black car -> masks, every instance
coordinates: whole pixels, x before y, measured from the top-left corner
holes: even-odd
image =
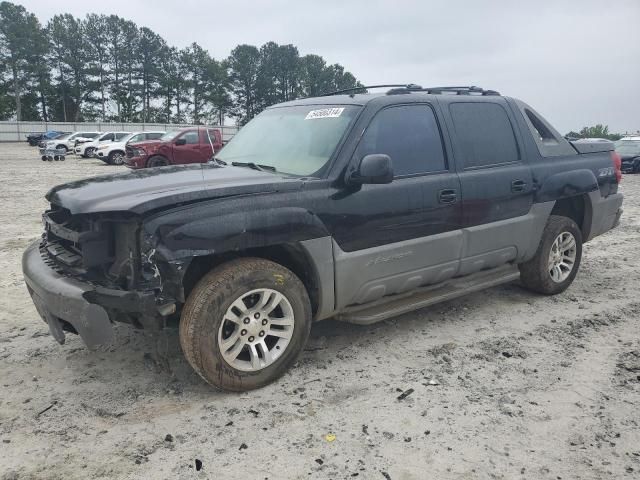
[[[28,144],[31,146],[37,146],[40,142],[44,141],[45,142],[57,138],[65,133],[53,130],[50,130],[45,132],[32,132],[26,136]]]
[[[521,101],[475,87],[424,88],[406,84],[380,94],[341,94],[293,101],[268,108],[242,128],[210,164],[161,167],[85,179],[54,187],[46,196],[51,205],[44,215],[45,233],[23,255],[24,278],[35,305],[56,340],[63,344],[66,332],[78,333],[90,348],[111,340],[114,321],[156,331],[179,319],[180,343],[191,366],[211,385],[237,391],[260,387],[274,380],[293,364],[306,343],[312,322],[330,318],[365,325],[472,292],[519,279],[526,288],[548,295],[564,292],[579,271],[583,243],[617,226],[622,210],[620,161],[610,142],[571,145],[534,109]]]
[[[640,136],[638,137],[627,137],[616,142],[615,150],[620,155],[622,164],[622,171],[626,173],[640,173]]]

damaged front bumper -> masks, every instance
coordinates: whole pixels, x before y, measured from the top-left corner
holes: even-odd
[[[102,287],[64,275],[53,269],[50,262],[40,250],[40,242],[33,242],[24,253],[22,263],[24,278],[33,301],[39,314],[48,325],[52,336],[62,345],[65,340],[65,331],[78,333],[88,348],[93,349],[100,345],[109,343],[113,337],[113,322],[123,318],[134,318],[139,325],[145,327],[161,327],[164,317],[175,311],[175,304],[171,303],[158,305],[154,291],[127,291]]]

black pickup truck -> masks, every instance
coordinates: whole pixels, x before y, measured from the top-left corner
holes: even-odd
[[[240,130],[231,142],[209,164],[165,167],[97,177],[57,186],[46,195],[51,207],[44,214],[45,231],[41,240],[30,246],[23,256],[23,272],[30,295],[55,339],[63,344],[66,332],[78,333],[90,349],[111,340],[114,322],[126,322],[138,328],[158,330],[178,319],[181,346],[190,364],[211,385],[238,392],[270,383],[292,365],[306,342],[312,322],[329,318],[365,325],[491,286],[519,280],[525,288],[544,294],[564,292],[579,270],[583,243],[617,226],[622,210],[620,159],[609,143],[572,145],[532,108],[519,100],[475,87],[424,88],[410,84],[376,94],[351,92],[293,101],[268,108]]]

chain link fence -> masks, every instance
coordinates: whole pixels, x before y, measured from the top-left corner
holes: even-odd
[[[0,142],[26,142],[26,136],[31,133],[38,132],[38,133],[50,130],[55,130],[64,132],[91,131],[107,132],[112,131],[128,131],[132,132],[139,131],[167,131],[194,126],[190,124],[135,123],[112,123],[90,122],[30,122],[0,121]],[[217,128],[222,131],[223,141],[227,141],[234,136],[238,129],[236,126],[208,126],[212,128]]]

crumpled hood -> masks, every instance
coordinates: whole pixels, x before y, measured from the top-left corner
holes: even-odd
[[[239,167],[220,167],[210,164],[199,164],[151,168],[89,178],[56,186],[46,194],[47,200],[70,210],[72,214],[123,211],[141,214],[151,210],[186,202],[217,198],[234,195],[262,193],[272,191],[286,191],[299,189],[303,182],[294,178],[285,178],[276,174]]]

